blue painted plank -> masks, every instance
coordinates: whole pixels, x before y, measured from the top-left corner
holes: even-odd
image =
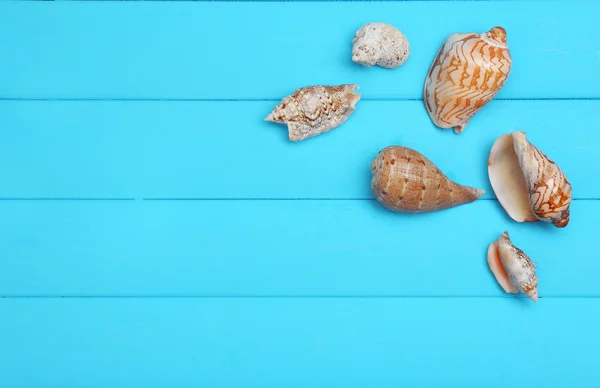
[[[148,122],[142,118],[139,105],[123,106],[120,114],[107,109],[107,103],[68,103],[12,102],[0,102],[0,175],[3,181],[11,183],[2,185],[6,189],[0,196],[4,198],[60,197],[83,198],[128,197],[140,192],[139,178],[141,171],[138,161],[142,156],[140,144],[143,140],[144,127]],[[170,137],[167,131],[165,138]]]
[[[575,198],[600,198],[600,172],[589,160],[600,160],[600,133],[594,129],[600,101],[496,101],[478,114],[462,135],[433,127],[421,101],[361,101],[354,115],[342,126],[318,137],[297,144],[287,140],[287,127],[262,121],[275,103],[269,102],[28,102],[0,101],[0,176],[6,184],[0,185],[0,198],[353,198],[371,198],[369,164],[378,151],[392,143],[413,147],[434,161],[452,180],[486,190],[486,198],[494,198],[487,174],[487,161],[492,144],[498,136],[516,130],[526,130],[531,140],[562,167],[573,185]]]
[[[0,39],[3,43],[0,65],[0,98],[140,98],[165,99],[279,99],[301,86],[319,83],[359,83],[365,98],[421,98],[425,75],[440,46],[449,35],[456,32],[485,31],[498,24],[506,27],[515,68],[498,98],[600,97],[600,44],[596,20],[600,7],[600,2],[574,1],[567,2],[544,2],[325,2],[321,3],[89,2],[4,2],[0,4]],[[351,41],[356,30],[366,23],[379,20],[388,22],[400,28],[411,42],[411,57],[402,68],[391,71],[378,68],[367,69],[351,62]]]
[[[73,387],[242,387],[393,387],[406,386],[433,387],[448,386],[501,388],[534,386],[551,387],[596,387],[600,377],[598,350],[600,346],[600,299],[543,299],[536,305],[524,301],[478,298],[474,299],[110,299],[0,300],[0,365],[3,383],[12,388],[50,386]]]
[[[563,2],[566,0],[368,0],[372,2],[386,2],[390,1],[405,2],[438,2],[442,1],[449,2],[476,2],[481,1],[496,2],[509,1],[532,2]],[[272,2],[292,2],[296,1],[309,2],[350,2],[365,1],[363,0],[226,0],[229,2],[263,2],[267,3]],[[166,1],[187,2],[185,1],[194,2],[221,2],[224,0],[143,0],[146,1]],[[104,1],[102,0],[51,0],[54,1]],[[580,0],[581,3],[585,1],[592,2],[597,0]],[[136,0],[119,0],[122,1],[138,1]],[[33,0],[36,1],[48,1],[46,0]]]
[[[438,2],[442,1],[449,2],[471,2],[484,1],[493,2],[510,1],[533,2],[563,2],[566,0],[368,0],[374,2],[400,1],[407,2]],[[292,2],[296,1],[309,2],[350,2],[365,1],[363,0],[226,0],[229,2],[260,2],[265,3],[276,2]],[[224,0],[143,0],[146,1],[165,1],[188,2],[221,2]],[[50,0],[53,1],[105,1],[103,0]],[[592,2],[597,0],[579,0],[582,1],[587,1]],[[139,1],[137,0],[118,0],[121,1]],[[32,0],[35,1],[49,1],[47,0]],[[12,1],[10,0],[1,0],[4,1]]]
[[[600,217],[600,201],[574,201],[570,226],[560,230],[548,224],[518,224],[508,218],[496,201],[480,201],[442,212],[418,215],[400,215],[383,210],[375,201],[0,201],[0,296],[229,296],[234,295],[285,296],[362,295],[375,296],[491,296],[513,298],[501,290],[487,267],[486,254],[489,243],[497,239],[504,230],[508,230],[515,244],[528,253],[538,266],[540,296],[600,296],[600,264],[595,243],[597,221]]]

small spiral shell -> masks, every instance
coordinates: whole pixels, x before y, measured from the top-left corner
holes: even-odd
[[[394,211],[412,213],[421,213],[442,210],[473,202],[484,194],[483,190],[460,185],[447,178],[430,160],[415,150],[400,146],[389,146],[379,152],[371,164],[372,177],[371,184],[372,191],[379,203],[388,209]]]
[[[333,86],[325,86],[317,85],[297,89],[292,95],[285,97],[264,120],[280,123],[288,124],[289,141],[298,141],[319,135],[343,124],[355,110],[355,105],[360,99],[360,94],[354,94],[359,85],[351,84]]]
[[[504,85],[510,73],[512,61],[507,44],[506,31],[501,27],[494,27],[488,32],[481,34],[476,33],[456,34],[451,35],[442,46],[434,60],[427,75],[424,90],[424,100],[426,108],[434,124],[441,128],[454,128],[454,133],[462,133],[470,119],[481,109],[492,100]]]
[[[516,293],[520,290],[536,303],[538,300],[538,277],[535,270],[536,266],[530,258],[520,249],[514,246],[510,239],[507,231],[505,231],[498,240],[490,244],[488,251],[488,264],[497,281],[507,293]]]

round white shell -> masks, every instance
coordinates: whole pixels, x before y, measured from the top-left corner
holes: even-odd
[[[376,65],[386,68],[396,68],[402,65],[408,58],[410,54],[410,50],[409,43],[405,35],[396,28],[388,24],[381,22],[373,22],[365,25],[358,30],[353,40],[352,59],[355,62],[363,65],[369,67]]]

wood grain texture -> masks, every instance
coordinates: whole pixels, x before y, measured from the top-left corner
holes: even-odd
[[[600,201],[574,201],[570,226],[560,230],[548,224],[518,224],[508,218],[496,201],[481,201],[442,212],[416,215],[395,214],[385,210],[374,201],[1,201],[0,209],[0,296],[225,296],[229,295],[290,296],[485,296],[513,298],[500,289],[487,266],[487,248],[505,229],[510,233],[514,243],[526,252],[538,266],[540,296],[600,296],[599,263],[595,244],[596,229],[592,227],[600,216]]]
[[[600,160],[600,132],[594,130],[600,101],[494,101],[472,120],[469,131],[459,135],[433,127],[420,101],[359,101],[358,109],[344,125],[318,137],[295,144],[287,140],[287,128],[262,120],[275,105],[269,102],[0,102],[1,129],[0,134],[0,175],[7,184],[0,185],[0,198],[368,198],[373,198],[370,188],[370,163],[382,148],[395,144],[414,148],[429,158],[451,179],[457,182],[486,190],[485,198],[494,198],[494,193],[488,180],[487,163],[492,145],[498,136],[517,130],[525,130],[530,140],[561,167],[572,184],[574,198],[600,198],[600,171],[589,161]]]
[[[498,98],[600,97],[600,44],[596,19],[600,6],[597,2],[571,1],[567,7],[562,2],[350,2],[273,3],[139,2],[0,2],[0,38],[3,42],[2,56],[13,60],[0,60],[0,98],[140,98],[165,99],[281,99],[298,87],[321,83],[329,84],[358,83],[364,98],[421,98],[427,71],[441,45],[450,34],[457,32],[484,32],[496,25],[502,25],[507,31],[514,68]],[[352,38],[362,24],[380,19],[397,27],[407,36],[412,48],[411,56],[401,68],[393,71],[375,68],[368,69],[351,61]]]
[[[577,382],[580,387],[593,387],[600,378],[597,359],[600,300],[596,299],[543,299],[536,305],[517,300],[463,299],[349,299],[104,299],[0,300],[0,363],[3,369],[3,382],[14,388],[47,386],[124,387],[139,385],[150,387],[174,386],[265,387],[348,387],[437,386],[485,387],[528,386],[561,387]],[[520,363],[505,362],[523,354],[527,354],[527,368]]]

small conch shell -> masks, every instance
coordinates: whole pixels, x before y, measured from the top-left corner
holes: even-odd
[[[521,291],[535,302],[538,302],[538,278],[535,269],[536,267],[532,260],[521,250],[513,245],[509,237],[508,232],[505,231],[498,240],[489,245],[487,258],[490,269],[505,292],[515,294]]]
[[[289,141],[300,141],[326,132],[344,123],[355,110],[355,105],[360,99],[360,94],[353,93],[359,86],[352,84],[329,86],[316,85],[297,89],[292,95],[285,97],[282,101],[264,120],[288,124]]]
[[[481,34],[476,33],[454,34],[449,37],[439,51],[429,70],[424,87],[424,100],[426,108],[434,124],[441,128],[454,128],[454,133],[462,133],[470,119],[481,109],[496,96],[507,80],[512,64],[512,60],[508,49],[505,30],[501,27],[494,27],[488,32]]]
[[[495,141],[490,153],[488,164],[488,174],[491,185],[500,203],[511,218],[518,222],[535,222],[539,220],[552,223],[557,227],[565,227],[569,223],[570,215],[570,205],[572,197],[572,188],[561,168],[527,140],[526,134],[520,131],[501,136]]]
[[[376,65],[385,68],[396,68],[405,63],[410,54],[410,48],[409,43],[405,35],[398,29],[388,24],[381,22],[373,22],[365,25],[360,28],[353,39],[352,58],[353,61],[368,67]]]
[[[479,189],[460,185],[447,178],[431,161],[415,150],[400,146],[389,146],[379,152],[371,164],[372,177],[371,188],[377,200],[388,210],[411,213],[422,213],[447,209],[472,202],[482,196],[485,192]]]

